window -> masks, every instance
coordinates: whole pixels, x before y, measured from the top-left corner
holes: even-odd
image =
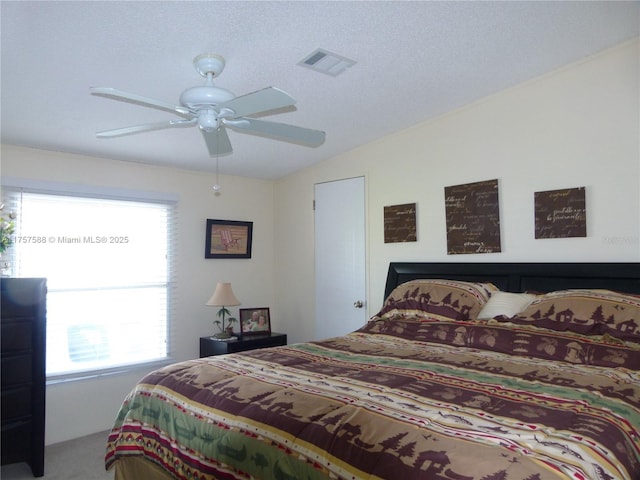
[[[4,188],[5,204],[16,213],[15,243],[11,248],[10,267],[13,277],[46,277],[48,289],[47,304],[47,378],[52,379],[85,375],[89,372],[165,359],[168,355],[168,342],[170,291],[171,228],[174,205],[171,201],[151,201],[31,192]]]

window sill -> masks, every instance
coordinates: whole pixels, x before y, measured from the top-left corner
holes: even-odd
[[[102,378],[134,373],[146,374],[146,373],[171,364],[176,362],[169,358],[160,360],[103,369],[90,371],[86,371],[69,374],[47,376],[45,385],[50,386],[82,381],[91,380]]]

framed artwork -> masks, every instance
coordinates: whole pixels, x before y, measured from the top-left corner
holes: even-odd
[[[241,335],[263,334],[271,332],[269,307],[259,307],[255,308],[239,309],[240,323]]]
[[[252,232],[253,222],[206,219],[206,226],[205,258],[251,258],[252,238]]]
[[[445,202],[448,254],[460,254],[493,253],[501,251],[498,179],[445,187]]]
[[[416,203],[387,206],[384,207],[384,243],[413,242],[417,242],[416,225]]]
[[[586,210],[585,187],[558,190],[534,192],[535,224],[535,239],[586,237]]]

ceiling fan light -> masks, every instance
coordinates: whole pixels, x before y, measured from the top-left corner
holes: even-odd
[[[198,124],[200,129],[206,132],[211,132],[216,131],[219,125],[218,119],[215,110],[202,110],[198,112]]]

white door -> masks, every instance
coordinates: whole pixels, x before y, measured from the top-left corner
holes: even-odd
[[[316,291],[316,338],[320,339],[347,334],[363,326],[367,320],[365,304],[366,283],[365,260],[365,189],[364,176],[350,179],[315,184],[315,269]]]

